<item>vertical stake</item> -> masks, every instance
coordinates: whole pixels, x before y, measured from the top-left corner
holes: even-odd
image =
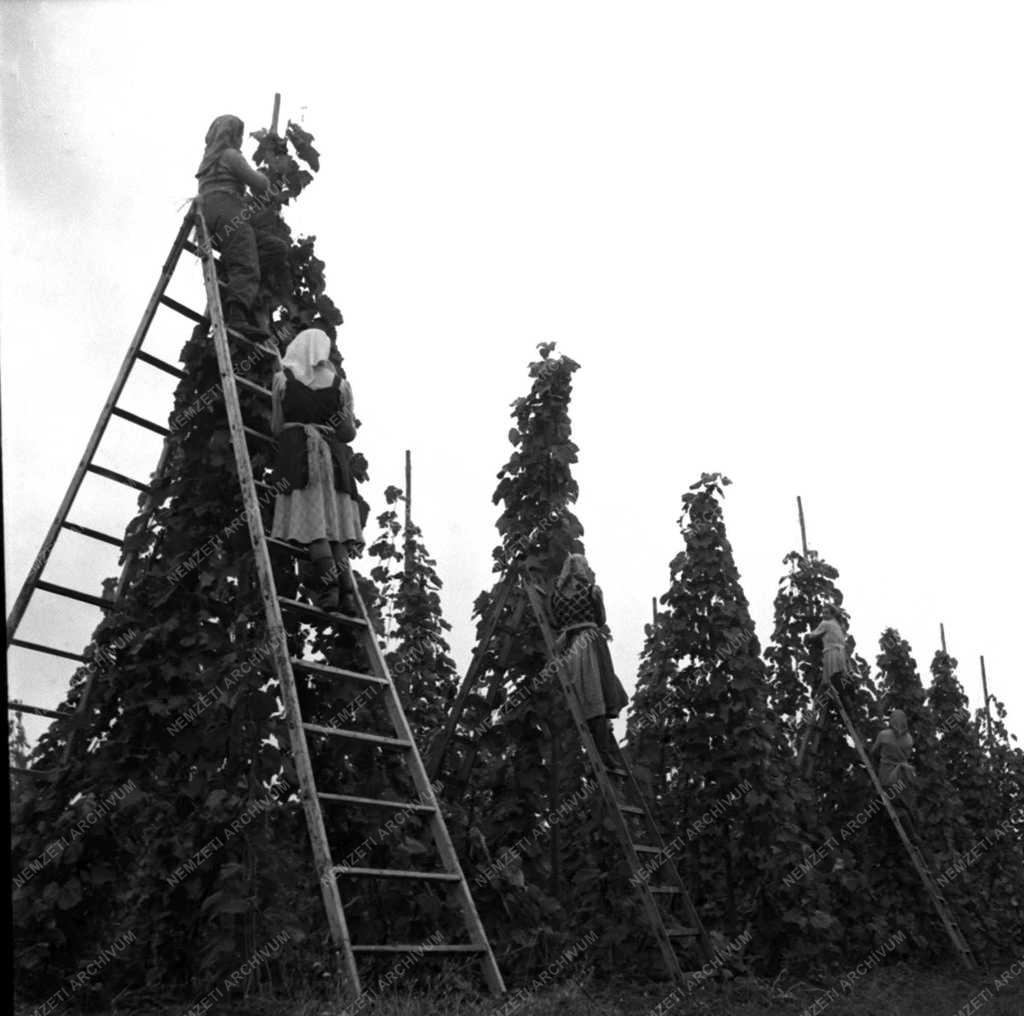
[[[652,606],[652,622],[653,626],[657,627],[657,597],[652,596],[651,602]]]
[[[986,722],[987,737],[991,742],[991,716],[987,683],[987,677],[984,656],[981,654],[980,659],[981,672],[985,704]]]
[[[275,93],[274,98],[273,110],[270,130],[270,134],[277,135],[280,107],[280,102],[281,98],[280,93]]]
[[[797,495],[798,512],[801,535],[802,552],[804,557],[807,558],[808,550],[806,536],[805,521],[801,497]]]
[[[411,528],[412,524],[411,509],[412,492],[411,487],[411,450],[405,450],[405,520],[404,543],[404,569],[406,576],[410,575],[412,564],[410,549],[411,545]]]
[[[944,624],[940,623],[940,633],[942,652],[948,655],[947,648],[945,633],[944,628]]]

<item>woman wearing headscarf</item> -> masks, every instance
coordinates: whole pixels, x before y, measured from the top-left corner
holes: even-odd
[[[246,201],[246,188],[261,196],[270,190],[268,178],[252,168],[240,151],[244,130],[243,120],[232,114],[216,117],[206,135],[204,154],[196,174],[201,205],[212,244],[221,251],[220,266],[225,276],[226,294],[224,299],[225,317],[228,326],[243,331],[265,334],[266,328],[258,324],[256,311],[261,279],[286,269],[289,246],[283,239],[255,226],[252,207]]]
[[[552,619],[559,634],[557,647],[559,663],[567,669],[568,677],[596,745],[607,767],[617,774],[623,773],[613,752],[614,736],[610,722],[628,702],[628,697],[614,670],[603,628],[607,621],[602,594],[584,554],[569,554],[550,596],[549,607]]]
[[[912,834],[917,835],[914,817],[915,805],[913,787],[916,780],[916,772],[910,760],[915,742],[909,732],[907,719],[904,710],[894,708],[890,714],[889,725],[878,734],[872,748],[872,753],[880,753],[878,773],[880,783],[890,796],[893,804],[899,806],[904,813],[901,818],[908,821]]]
[[[362,523],[357,490],[350,470],[347,443],[356,434],[352,390],[342,371],[332,363],[332,343],[325,332],[311,328],[300,332],[289,344],[273,381],[272,430],[278,439],[277,478],[288,491],[277,495],[271,536],[307,545],[312,564],[314,600],[323,610],[339,609],[350,616],[359,613],[345,559],[363,548]]]
[[[823,685],[835,679],[833,686],[839,695],[845,709],[850,712],[849,702],[842,691],[848,675],[848,665],[846,649],[846,634],[839,620],[838,612],[829,604],[822,609],[822,619],[818,626],[807,635],[809,639],[822,639],[823,647],[822,670]]]

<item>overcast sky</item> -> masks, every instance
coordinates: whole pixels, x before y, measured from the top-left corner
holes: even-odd
[[[944,625],[973,707],[981,704],[979,654],[985,654],[991,689],[1008,703],[1010,728],[1024,735],[1024,690],[1020,679],[1022,271],[1024,267],[1024,8],[1018,3],[479,3],[0,3],[4,217],[0,293],[5,543],[8,604],[19,589],[79,459],[183,214],[210,119],[231,111],[252,130],[269,124],[274,91],[283,93],[283,114],[315,133],[323,170],[288,219],[298,231],[315,234],[332,296],[347,319],[339,338],[356,398],[373,515],[384,510],[383,488],[402,483],[404,449],[413,449],[414,515],[439,566],[456,661],[464,669],[472,648],[471,602],[491,581],[496,472],[508,457],[509,404],[528,389],[526,366],[544,340],[580,362],[572,408],[586,546],[607,600],[616,667],[630,690],[652,598],[668,588],[668,564],[680,547],[680,494],[706,470],[729,475],[725,518],[762,643],[768,643],[783,555],[800,545],[794,497],[803,495],[810,544],[837,567],[861,653],[873,661],[883,627],[898,627],[926,673]],[[38,593],[20,634],[80,651],[97,615]],[[91,541],[64,536],[46,576],[92,591],[117,562]],[[62,664],[18,649],[12,658],[12,695],[47,706],[61,699],[69,672]],[[145,479],[155,464],[160,440],[113,423],[97,461]],[[89,479],[72,519],[120,534],[135,501],[113,485]],[[170,410],[171,383],[139,364],[123,404],[163,423]],[[146,349],[176,359],[190,326],[162,310]],[[188,264],[171,292],[198,308],[204,301],[197,269]]]

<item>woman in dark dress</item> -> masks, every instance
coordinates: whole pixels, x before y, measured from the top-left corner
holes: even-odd
[[[549,605],[551,616],[559,635],[557,648],[560,665],[566,668],[571,686],[579,701],[582,713],[606,766],[616,774],[622,771],[613,750],[614,738],[611,721],[628,702],[628,697],[614,670],[603,629],[606,619],[602,593],[584,555],[569,554],[551,593]]]
[[[307,329],[297,334],[288,346],[279,371],[274,375],[272,430],[278,439],[277,480],[286,482],[287,493],[277,494],[271,536],[307,545],[312,563],[315,600],[322,609],[335,610],[351,615],[359,613],[344,558],[362,551],[363,537],[357,490],[350,471],[347,443],[356,434],[351,386],[331,361],[332,349],[328,335],[319,329]]]

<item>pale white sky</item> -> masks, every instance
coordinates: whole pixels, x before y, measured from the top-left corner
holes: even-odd
[[[631,690],[651,598],[667,589],[668,563],[681,546],[679,496],[705,469],[730,475],[725,518],[762,643],[768,643],[782,556],[799,544],[794,496],[803,495],[810,543],[838,567],[861,651],[873,661],[882,628],[897,626],[927,671],[943,620],[973,706],[980,704],[979,654],[985,653],[992,690],[1009,704],[1011,729],[1024,735],[1018,584],[1023,571],[1020,389],[1024,215],[1024,9],[1017,3],[482,3],[7,3],[0,6],[4,215],[0,301],[7,600],[13,600],[68,483],[179,223],[210,119],[233,111],[253,130],[269,121],[273,92],[283,92],[283,118],[304,119],[323,155],[323,170],[289,220],[316,237],[332,295],[347,319],[340,338],[362,421],[373,514],[384,510],[383,487],[402,483],[404,448],[413,449],[415,517],[440,568],[455,658],[464,668],[472,647],[471,601],[491,579],[495,473],[508,457],[509,403],[527,390],[526,365],[545,339],[581,362],[572,409],[587,550],[606,595],[618,670]],[[80,650],[96,615],[39,593],[20,634]],[[66,536],[47,576],[92,590],[116,565],[93,541]],[[11,694],[45,705],[61,698],[69,669],[20,650],[11,659]],[[98,461],[146,478],[160,442],[115,422]],[[134,501],[112,485],[89,479],[76,520],[120,533]],[[162,423],[169,413],[171,385],[140,364],[124,404]],[[188,335],[187,322],[164,310],[146,348],[173,359]],[[199,273],[189,267],[171,292],[201,308]]]

